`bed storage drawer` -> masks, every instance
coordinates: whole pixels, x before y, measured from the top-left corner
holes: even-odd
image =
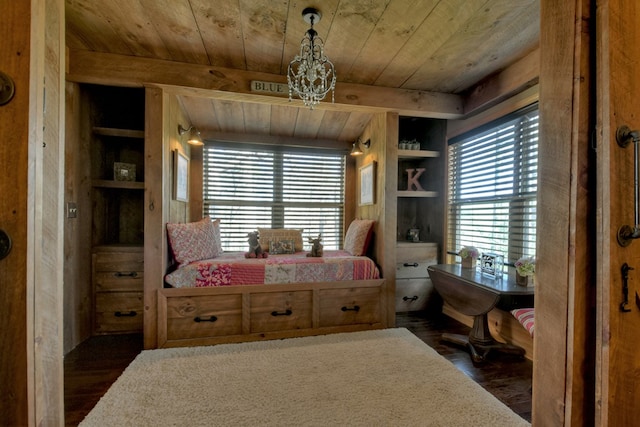
[[[133,332],[142,330],[143,324],[143,292],[103,292],[96,294],[95,307],[95,333]]]
[[[158,290],[157,298],[158,318],[158,348],[183,346],[210,345],[224,343],[274,339],[382,328],[386,327],[389,310],[384,279],[374,279],[354,282],[312,282],[308,283],[191,288],[165,288]],[[201,318],[198,323],[194,319],[197,315]]]
[[[361,288],[326,289],[320,290],[320,327],[362,324],[371,324],[381,322],[380,287],[365,287]]]
[[[214,337],[242,334],[242,295],[218,295],[175,297],[168,298],[166,306],[167,322],[167,339],[173,340]]]
[[[266,292],[262,293],[258,292],[251,294],[250,313],[251,320],[250,325],[251,332],[263,332],[280,331],[296,329],[304,329],[312,327],[312,301],[313,293],[310,291],[278,292]]]

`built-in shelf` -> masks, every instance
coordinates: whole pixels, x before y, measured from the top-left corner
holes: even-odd
[[[107,188],[126,189],[144,190],[144,182],[128,181],[103,180],[102,180],[93,180],[92,183],[93,187]]]
[[[433,198],[438,197],[438,192],[434,191],[408,191],[404,190],[406,191],[397,191],[397,197],[412,198]]]
[[[93,133],[97,135],[109,136],[118,137],[137,138],[144,139],[145,133],[143,130],[122,129],[118,128],[100,127],[93,127]]]
[[[434,158],[440,156],[440,152],[431,150],[398,150],[398,159],[406,159],[429,158]]]

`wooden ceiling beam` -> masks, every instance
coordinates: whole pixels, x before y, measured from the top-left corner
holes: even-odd
[[[259,102],[273,104],[289,104],[288,94],[280,95],[268,95],[251,92],[251,80],[263,81],[286,84],[286,76],[217,67],[182,63],[170,61],[78,50],[69,50],[68,54],[66,79],[73,82],[123,86],[164,85],[181,94],[249,102]],[[401,115],[450,119],[460,118],[463,114],[463,101],[460,95],[391,88],[338,82],[336,86],[335,103],[323,102],[314,108],[343,111],[365,111],[369,112],[392,111]],[[294,102],[304,105],[300,100]]]
[[[488,77],[472,87],[467,93],[467,95],[464,99],[464,117],[472,116],[486,110],[515,95],[525,90],[538,84],[540,71],[540,52],[538,48],[504,70]]]
[[[318,139],[298,138],[286,136],[272,136],[263,134],[229,133],[206,130],[201,130],[201,136],[204,141],[213,141],[235,143],[247,143],[249,140],[252,144],[261,145],[268,145],[285,146],[303,148],[313,148],[319,150],[328,150],[349,152],[352,147],[352,143],[342,142],[334,140],[324,139]]]

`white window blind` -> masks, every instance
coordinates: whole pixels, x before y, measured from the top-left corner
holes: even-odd
[[[305,245],[309,238],[322,234],[322,243],[326,249],[339,249],[342,243],[345,163],[345,155],[341,153],[320,153],[284,147],[229,146],[214,144],[205,146],[203,180],[205,214],[221,220],[221,237],[224,251],[247,251],[247,233],[259,228],[302,228]]]
[[[538,160],[538,107],[534,105],[495,122],[450,141],[449,156],[448,251],[456,252],[463,246],[476,246],[480,251],[503,254],[506,262],[512,263],[522,256],[535,256],[537,172]]]

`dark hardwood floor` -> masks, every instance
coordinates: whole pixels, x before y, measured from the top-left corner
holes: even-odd
[[[530,360],[503,354],[494,355],[490,353],[486,362],[482,364],[474,364],[465,348],[441,341],[441,334],[445,332],[468,335],[470,328],[455,320],[443,314],[434,314],[428,315],[423,312],[413,312],[411,313],[399,313],[396,317],[396,326],[406,328],[444,357],[453,363],[456,367],[483,387],[527,421],[531,421],[531,400],[533,364]]]
[[[64,359],[64,382],[65,426],[77,426],[84,418],[129,364],[143,350],[143,339],[141,334],[133,334],[131,335],[108,335],[92,337],[82,343],[66,355]]]
[[[474,365],[467,352],[463,348],[441,342],[440,337],[443,332],[467,334],[470,330],[466,326],[444,315],[428,315],[424,313],[401,313],[397,315],[397,327],[405,327],[450,361],[463,372],[482,386],[526,420],[531,421],[531,393],[532,361],[501,355],[495,357],[480,365]],[[64,364],[65,376],[65,426],[77,426],[128,365],[142,349],[142,335],[111,335],[93,337],[82,343],[65,356]]]

